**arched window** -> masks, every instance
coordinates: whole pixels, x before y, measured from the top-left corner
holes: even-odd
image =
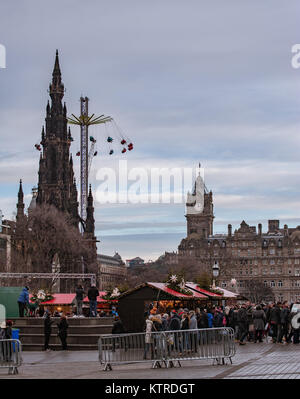
[[[278,282],[278,287],[282,287],[283,285],[283,283],[280,279]]]

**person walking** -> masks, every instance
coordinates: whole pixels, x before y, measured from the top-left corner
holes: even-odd
[[[207,314],[208,324],[208,328],[212,328],[213,326],[213,314],[211,309],[207,309]]]
[[[97,297],[99,296],[99,292],[97,288],[94,285],[90,287],[88,291],[88,297],[90,305],[90,312],[89,316],[92,317],[96,317],[97,315]]]
[[[75,292],[76,294],[75,300],[76,302],[76,306],[77,314],[78,316],[82,316],[82,309],[83,301],[85,294],[84,290],[83,289],[82,285],[78,285]]]
[[[125,332],[125,330],[122,322],[119,316],[117,314],[114,318],[114,321],[112,329],[112,334],[124,334]],[[126,337],[120,337],[118,338],[119,342],[119,348],[127,350],[126,339]],[[113,347],[112,351],[115,352],[116,342],[116,341],[113,337],[112,342],[112,347]]]
[[[216,308],[215,311],[213,318],[213,326],[214,328],[218,328],[223,327],[223,321],[224,315],[221,309]]]
[[[150,349],[151,351],[151,359],[155,358],[154,357],[153,340],[153,339],[152,335],[153,323],[151,319],[154,317],[151,315],[150,314],[146,320],[145,336],[145,340],[144,357],[144,359],[147,359],[147,354]]]
[[[27,286],[25,286],[22,290],[20,294],[17,303],[18,301],[19,313],[19,317],[24,317],[24,312],[26,308],[29,304],[29,287]]]
[[[190,347],[193,350],[191,351],[197,352],[198,344],[198,331],[192,331],[189,333]],[[189,313],[189,329],[192,330],[197,330],[198,328],[197,323],[197,319],[195,313],[195,311],[191,310]]]
[[[283,343],[282,340],[283,336],[285,339],[286,343],[288,343],[290,342],[289,337],[289,318],[290,312],[289,307],[287,301],[285,301],[282,306],[280,314],[281,326],[280,332],[278,335],[278,343]]]
[[[197,314],[196,312],[197,318],[197,328],[200,329],[205,329],[209,327],[208,322],[208,317],[207,313],[204,310],[204,308],[197,308]]]
[[[253,322],[253,315],[254,305],[249,302],[248,302],[247,306],[248,328],[248,332],[247,341],[249,342],[254,341],[254,334],[255,330]]]
[[[58,331],[58,335],[61,341],[62,346],[62,350],[66,350],[68,349],[67,344],[67,334],[68,324],[66,318],[67,317],[63,314],[60,319],[60,321],[61,322],[57,323]]]
[[[182,352],[182,349],[181,340],[179,336],[180,333],[178,332],[181,328],[181,319],[180,317],[175,310],[172,310],[171,315],[169,326],[169,330],[172,331],[177,331],[175,332],[174,333],[174,346],[176,351],[179,350],[179,352]]]
[[[186,331],[190,329],[189,325],[190,319],[188,312],[185,311],[182,316],[181,326],[181,330],[183,330],[183,338],[182,336],[183,344],[183,350],[188,351],[190,351],[190,345],[189,338],[190,334]]]
[[[162,315],[162,330],[164,331],[168,331],[169,327],[169,317],[167,313],[166,313]]]
[[[238,337],[240,346],[241,345],[245,345],[244,339],[247,337],[248,333],[248,317],[247,312],[246,305],[247,304],[243,303],[238,311],[237,316],[238,328],[238,332],[239,336]]]
[[[281,316],[280,318],[281,310],[281,304],[282,303],[278,302],[270,309],[270,319],[269,319],[273,333],[272,334],[272,339],[273,343],[276,343],[278,340],[278,335],[280,334],[281,328]]]
[[[49,344],[50,339],[52,330],[52,326],[51,328],[53,322],[51,319],[50,313],[47,309],[46,311],[44,321],[44,349],[45,351],[49,351],[51,350]]]
[[[266,317],[265,314],[260,305],[258,305],[254,311],[253,310],[252,314],[254,329],[254,343],[258,342],[256,341],[262,342],[264,328],[265,328],[266,321]]]

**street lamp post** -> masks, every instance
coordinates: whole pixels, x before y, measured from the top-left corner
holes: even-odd
[[[215,289],[216,288],[215,281],[215,280],[219,275],[220,268],[217,261],[216,260],[212,268],[213,278],[213,287],[211,288]]]

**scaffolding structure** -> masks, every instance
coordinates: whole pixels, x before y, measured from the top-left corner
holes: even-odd
[[[0,273],[0,279],[5,278],[23,278],[40,279],[44,279],[42,278],[48,279],[48,278],[53,280],[62,279],[79,279],[83,280],[86,279],[90,279],[91,283],[91,285],[96,285],[96,276],[95,274],[91,274],[69,273],[55,273],[57,274],[51,273]]]
[[[81,218],[85,223],[86,220],[86,212],[88,192],[88,180],[89,168],[91,161],[90,157],[93,157],[93,151],[89,155],[88,146],[88,126],[93,125],[100,124],[113,121],[111,117],[102,115],[95,117],[93,113],[90,117],[88,114],[88,97],[80,97],[80,117],[76,117],[73,113],[72,116],[74,118],[68,118],[68,123],[70,124],[79,125],[81,130],[80,135],[81,146],[80,147],[80,171],[81,175],[80,180],[80,205],[81,210],[80,214]]]

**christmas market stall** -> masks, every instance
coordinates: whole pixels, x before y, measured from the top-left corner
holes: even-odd
[[[46,308],[49,310],[52,315],[62,312],[67,315],[69,315],[72,313],[72,309],[75,302],[75,293],[64,293],[50,294],[46,293],[41,290],[36,294],[30,294],[30,302],[32,305],[37,304],[39,309],[39,315],[41,316]]]
[[[208,299],[208,296],[192,290],[183,287],[176,290],[172,289],[168,283],[146,282],[122,294],[118,298],[118,313],[127,332],[139,332],[143,331],[145,319],[145,313],[151,305],[156,306],[160,312],[165,312],[174,309],[179,309],[180,307],[194,309],[206,303]]]
[[[219,287],[215,287],[220,291],[221,291],[224,299],[226,303],[226,305],[235,305],[246,300],[248,300],[248,298],[238,293],[230,291],[224,288]]]
[[[186,287],[203,294],[208,296],[209,297],[210,301],[206,302],[208,307],[217,306],[215,305],[220,306],[233,305],[238,303],[238,301],[242,301],[248,299],[239,294],[225,289],[217,286],[213,289],[207,290],[200,287],[196,284],[192,282],[186,282]]]

